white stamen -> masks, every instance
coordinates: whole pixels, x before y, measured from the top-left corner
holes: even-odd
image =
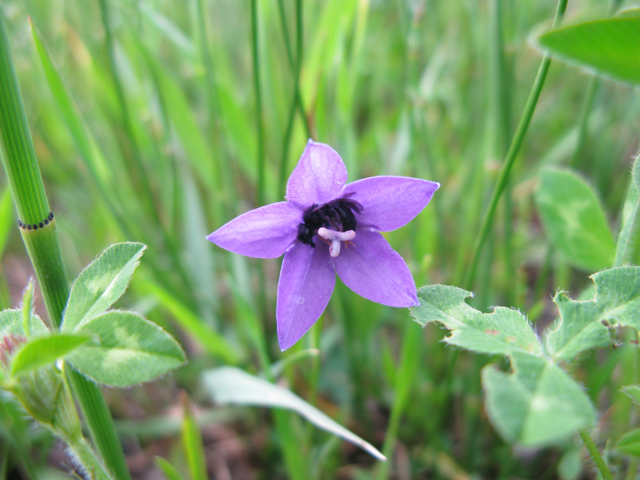
[[[344,232],[335,231],[322,227],[318,229],[318,235],[322,238],[326,240],[331,242],[330,249],[330,255],[335,258],[339,256],[341,248],[341,242],[346,242],[350,241],[354,239],[356,235],[355,231],[351,230]]]

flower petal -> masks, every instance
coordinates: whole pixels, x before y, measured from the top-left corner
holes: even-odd
[[[439,187],[439,183],[415,178],[391,176],[377,176],[356,181],[346,185],[341,196],[359,202],[363,207],[362,213],[355,217],[359,225],[369,226],[381,231],[392,231],[405,225],[415,217],[430,201],[434,193]]]
[[[316,247],[312,248],[297,241],[285,254],[279,279],[276,312],[278,337],[280,346],[283,351],[295,344],[309,329],[316,322],[327,306],[335,285],[335,272],[330,259],[328,245],[323,242],[317,242]]]
[[[307,145],[297,165],[293,171],[287,183],[286,194],[287,200],[302,206],[308,207],[314,204],[321,204],[326,203],[338,197],[348,178],[346,168],[341,158],[335,150],[327,145],[309,140]]]
[[[207,239],[220,247],[235,253],[256,258],[276,258],[282,255],[289,246],[296,240],[298,224],[302,222],[302,211],[294,205],[288,202],[278,202],[249,211],[237,217],[210,234]]]
[[[340,255],[334,259],[336,271],[341,280],[352,290],[363,297],[375,302],[394,307],[407,307],[419,305],[415,284],[408,267],[400,255],[392,249],[386,240],[380,233],[367,229],[358,229],[353,244],[341,249]]]

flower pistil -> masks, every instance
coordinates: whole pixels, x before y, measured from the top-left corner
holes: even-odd
[[[354,239],[356,235],[356,232],[352,230],[349,230],[345,232],[335,231],[322,227],[318,229],[318,235],[323,239],[330,243],[330,256],[334,258],[338,257],[340,253],[341,247],[341,242],[344,242],[348,245],[350,241]]]

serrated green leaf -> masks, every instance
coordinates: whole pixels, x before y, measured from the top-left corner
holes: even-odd
[[[578,353],[591,348],[604,347],[610,344],[609,327],[618,325],[631,327],[640,331],[640,267],[620,267],[602,271],[591,276],[595,286],[595,294],[593,300],[575,301],[562,292],[558,293],[554,299],[560,313],[560,317],[554,328],[547,334],[546,341],[547,351],[555,358],[572,361]]]
[[[638,406],[640,406],[640,386],[638,385],[631,385],[622,388],[622,392],[624,393],[631,398],[634,403]]]
[[[563,255],[573,265],[591,272],[612,266],[615,256],[615,244],[604,215],[597,198],[590,187],[574,173],[566,170],[547,169],[540,172],[540,185],[535,198],[545,229],[552,243]]]
[[[632,455],[640,458],[640,429],[630,431],[621,437],[616,445],[616,449],[624,453]]]
[[[122,387],[149,381],[178,367],[185,363],[185,355],[179,344],[164,330],[152,322],[133,312],[119,311],[109,311],[84,323],[77,328],[76,333],[96,335],[100,342],[96,344],[82,346],[69,357],[69,361],[80,371],[87,376],[101,383]]]
[[[387,460],[384,456],[370,444],[337,423],[329,417],[290,391],[247,373],[235,367],[222,367],[208,371],[203,374],[203,385],[206,390],[216,402],[279,408],[294,411],[321,429],[338,436],[363,449],[379,460]]]
[[[524,315],[516,310],[502,307],[497,307],[492,314],[485,314],[473,308],[466,303],[465,299],[472,296],[471,293],[457,287],[438,285],[433,285],[419,288],[418,295],[421,305],[410,309],[416,322],[422,325],[432,322],[439,322],[451,331],[451,335],[445,338],[446,342],[472,351],[489,354],[500,354],[507,355],[515,351],[521,351],[537,355],[542,355],[542,347],[535,333]]]
[[[11,374],[15,376],[40,368],[68,355],[81,345],[88,341],[89,337],[85,335],[65,334],[54,333],[47,336],[35,338],[26,344],[16,353],[11,362]]]
[[[626,82],[640,84],[640,17],[633,15],[626,15],[621,17],[592,21],[551,31],[541,36],[539,40],[541,45],[549,50],[555,55],[566,60],[594,70],[598,73]]]
[[[552,361],[515,351],[512,355],[514,373],[510,374],[498,370],[490,365],[482,370],[482,382],[486,395],[486,408],[494,426],[507,441],[527,446],[536,446],[551,445],[566,439],[579,430],[591,427],[595,422],[595,413],[589,398],[580,386]]]
[[[62,330],[68,332],[73,331],[103,312],[119,299],[126,290],[143,253],[146,247],[143,243],[126,242],[112,245],[105,250],[99,257],[81,272],[72,288],[70,296],[64,315]]]
[[[23,314],[22,309],[15,309],[13,310],[5,310],[0,312],[0,338],[11,334],[23,336],[27,336],[24,329]],[[50,332],[42,320],[34,313],[32,313],[30,319],[30,329],[31,335],[42,335]]]

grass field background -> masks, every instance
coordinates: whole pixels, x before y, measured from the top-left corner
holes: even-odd
[[[346,163],[351,181],[372,175],[406,175],[442,183],[431,203],[410,225],[384,236],[409,264],[417,285],[443,283],[475,291],[473,306],[485,311],[497,304],[521,309],[540,330],[556,316],[551,297],[560,288],[579,296],[592,272],[575,269],[550,245],[532,201],[541,167],[555,165],[577,170],[596,189],[615,232],[640,131],[640,96],[637,89],[590,76],[576,67],[554,61],[484,249],[475,281],[464,285],[480,223],[541,60],[534,38],[552,26],[554,1],[400,0],[257,1],[254,17],[250,0],[2,0],[21,88],[40,165],[58,225],[68,270],[72,278],[111,242],[136,240],[150,246],[123,305],[138,310],[174,334],[189,354],[189,365],[153,383],[122,391],[106,390],[135,478],[159,478],[152,457],[161,454],[181,469],[185,463],[179,441],[178,390],[185,390],[199,409],[205,450],[212,478],[308,479],[555,479],[586,469],[575,478],[593,478],[577,444],[568,441],[552,449],[526,450],[509,446],[493,431],[483,407],[480,370],[488,361],[507,369],[506,361],[459,352],[439,342],[445,333],[433,324],[421,330],[406,310],[381,306],[362,299],[339,283],[327,310],[315,327],[291,350],[279,352],[275,330],[275,296],[280,260],[252,260],[226,252],[203,240],[206,235],[245,210],[283,199],[285,182],[309,138],[334,146]],[[276,426],[270,410],[213,406],[198,383],[203,370],[231,364],[257,375],[276,364],[279,382],[391,456],[383,466],[359,450],[287,413],[286,429]],[[633,346],[586,355],[572,373],[581,381],[602,414],[599,427],[603,439],[614,438],[640,419],[618,387],[640,381],[638,356]],[[17,304],[31,269],[19,235],[5,177],[0,176],[0,195],[4,195],[1,242],[0,308]],[[61,450],[45,434],[23,426],[17,429],[26,458],[9,460],[9,473],[58,465]],[[606,16],[607,7],[597,0],[569,1],[564,24]],[[34,46],[29,17],[45,44],[55,69],[46,71]]]

